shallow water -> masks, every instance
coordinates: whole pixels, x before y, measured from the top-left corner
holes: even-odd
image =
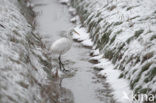
[[[92,67],[94,65],[88,62],[89,56],[89,49],[88,49],[84,47],[79,43],[74,42],[72,48],[67,54],[63,56],[63,61],[67,62],[67,65],[64,66],[67,68],[77,70],[75,75],[69,78],[68,77],[63,79],[62,83],[62,87],[69,89],[73,94],[74,98],[74,103],[114,103],[112,99],[112,96],[110,92],[108,84],[105,81],[105,79],[97,78],[96,73]],[[56,40],[61,37],[60,33],[63,31],[67,31],[74,26],[70,21],[71,16],[70,16],[68,12],[68,8],[64,5],[62,5],[56,0],[33,0],[34,5],[35,4],[40,4],[40,6],[35,6],[35,11],[39,13],[36,19],[38,24],[37,25],[38,31],[39,29],[40,34],[42,34],[44,40],[47,44],[51,44],[54,40]],[[71,62],[73,63],[68,63]]]
[[[37,18],[36,16],[37,23],[37,27],[40,32],[44,38],[42,39],[46,39],[50,42],[53,42],[59,38],[60,38],[60,33],[63,31],[67,31],[74,26],[73,25],[73,24],[69,22],[70,18],[70,16],[68,12],[68,8],[64,5],[62,5],[56,0],[33,0],[34,5],[36,5],[34,9],[38,14]]]
[[[94,83],[94,78],[93,80],[94,74],[92,73],[93,71],[91,67],[93,65],[89,63],[88,60],[89,56],[87,56],[89,51],[88,49],[82,47],[74,46],[73,45],[73,49],[65,56],[69,59],[74,61],[76,63],[73,65],[72,66],[78,69],[76,74],[71,78],[68,78],[64,79],[62,85],[66,88],[71,88],[69,89],[73,92],[74,96],[75,103],[104,103],[98,99],[96,94],[96,90],[99,90],[97,89],[102,88],[102,85],[99,83]],[[80,45],[78,44],[73,44],[76,45]],[[72,55],[74,56],[71,56]]]

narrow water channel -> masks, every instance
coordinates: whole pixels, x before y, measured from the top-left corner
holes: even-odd
[[[112,100],[112,96],[110,90],[108,89],[108,85],[105,81],[105,79],[100,79],[96,77],[96,71],[91,67],[94,65],[88,62],[89,56],[89,49],[88,49],[84,47],[79,43],[74,42],[72,49],[65,55],[63,57],[63,61],[71,61],[72,63],[64,66],[75,69],[76,71],[75,75],[69,78],[64,78],[62,82],[62,87],[69,89],[73,94],[74,98],[74,103],[116,103]],[[67,31],[68,30],[74,26],[70,21],[71,16],[68,12],[68,8],[64,5],[62,5],[56,0],[33,0],[33,4],[35,4],[35,10],[38,14],[37,19],[36,17],[37,23],[37,27],[45,42],[47,42],[47,45],[50,44],[62,36],[59,34],[63,31]]]

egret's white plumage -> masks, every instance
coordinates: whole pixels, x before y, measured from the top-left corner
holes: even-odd
[[[61,56],[64,54],[71,48],[72,44],[72,39],[71,34],[72,36],[72,32],[69,33],[65,36],[67,37],[63,37],[57,40],[52,44],[50,48],[50,53],[51,51],[52,55],[56,55],[54,54],[60,55],[58,56],[60,69],[61,71],[63,66],[63,72],[65,69],[63,63],[61,61]]]
[[[59,63],[60,69],[62,69],[61,67],[63,67],[63,71],[65,70],[64,66],[61,61],[61,56],[64,54],[71,48],[72,44],[72,39],[71,35],[74,34],[71,32],[74,32],[78,34],[79,35],[78,31],[77,33],[74,29],[69,32],[71,33],[68,33],[67,37],[64,37],[57,40],[52,44],[50,48],[50,53],[51,51],[52,55],[56,54],[59,55],[58,60],[59,58]]]
[[[56,54],[61,55],[65,54],[71,47],[72,45],[72,40],[73,39],[64,37],[62,38],[61,38],[55,41],[52,45],[50,49],[52,54]]]

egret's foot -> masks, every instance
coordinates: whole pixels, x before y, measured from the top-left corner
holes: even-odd
[[[64,65],[61,60],[61,56],[60,55],[58,59],[59,61],[60,70],[65,73],[65,72],[69,72],[69,70],[65,69]]]
[[[62,65],[62,69],[60,69],[64,72],[69,72],[69,70],[67,68],[66,70],[63,64]]]
[[[65,69],[63,69],[63,72],[69,72],[69,70]]]
[[[63,73],[68,72],[70,71],[64,68],[60,70],[62,70],[62,72],[65,72]]]
[[[63,63],[61,61],[61,68],[62,66],[61,70],[64,72],[67,72],[69,70],[65,69],[65,68]]]

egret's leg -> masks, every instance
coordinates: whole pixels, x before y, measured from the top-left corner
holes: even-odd
[[[62,66],[61,68],[62,65],[61,60],[61,54],[58,59],[59,61],[59,65],[61,71]]]
[[[62,82],[63,78],[60,78],[60,79],[59,83],[60,81],[59,86],[62,87]]]
[[[63,63],[61,62],[63,70],[64,72],[66,70]]]
[[[64,71],[65,69],[64,65],[61,60],[61,56],[60,54],[59,59],[60,70]],[[61,68],[62,66],[63,70]]]

